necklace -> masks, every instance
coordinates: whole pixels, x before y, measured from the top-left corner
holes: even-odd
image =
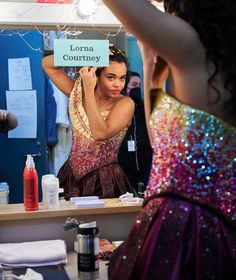
[[[104,101],[106,102],[101,103],[99,102],[97,103],[99,108],[100,109],[107,106],[107,105],[111,105],[109,104],[113,102],[113,98],[109,98],[111,99]]]

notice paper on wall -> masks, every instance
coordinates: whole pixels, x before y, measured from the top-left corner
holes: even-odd
[[[8,68],[9,86],[9,90],[32,90],[32,83],[31,72],[30,61],[29,57],[25,57],[27,58],[12,58],[8,59]]]
[[[37,130],[37,99],[36,90],[30,91],[6,91],[7,110],[8,110],[15,114],[17,118],[18,122],[18,127],[8,132],[8,138],[36,138]]]

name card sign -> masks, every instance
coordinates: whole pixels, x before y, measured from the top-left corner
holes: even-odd
[[[54,39],[54,62],[55,66],[92,66],[105,67],[109,66],[109,40],[90,40],[68,39]]]

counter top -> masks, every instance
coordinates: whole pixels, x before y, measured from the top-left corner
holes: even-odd
[[[88,208],[76,208],[71,202],[67,201],[61,200],[58,209],[43,209],[42,203],[39,203],[39,210],[35,211],[24,211],[24,204],[16,204],[0,205],[0,222],[3,221],[24,220],[37,219],[47,218],[66,217],[82,215],[84,216],[88,215],[109,214],[132,213],[136,213],[141,210],[141,205],[128,204],[121,202],[117,197],[112,199],[102,199],[105,203],[104,207]]]

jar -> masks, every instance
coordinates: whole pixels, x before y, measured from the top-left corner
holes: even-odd
[[[0,185],[0,204],[8,204],[9,200],[9,187],[7,183],[5,182],[1,182]]]

